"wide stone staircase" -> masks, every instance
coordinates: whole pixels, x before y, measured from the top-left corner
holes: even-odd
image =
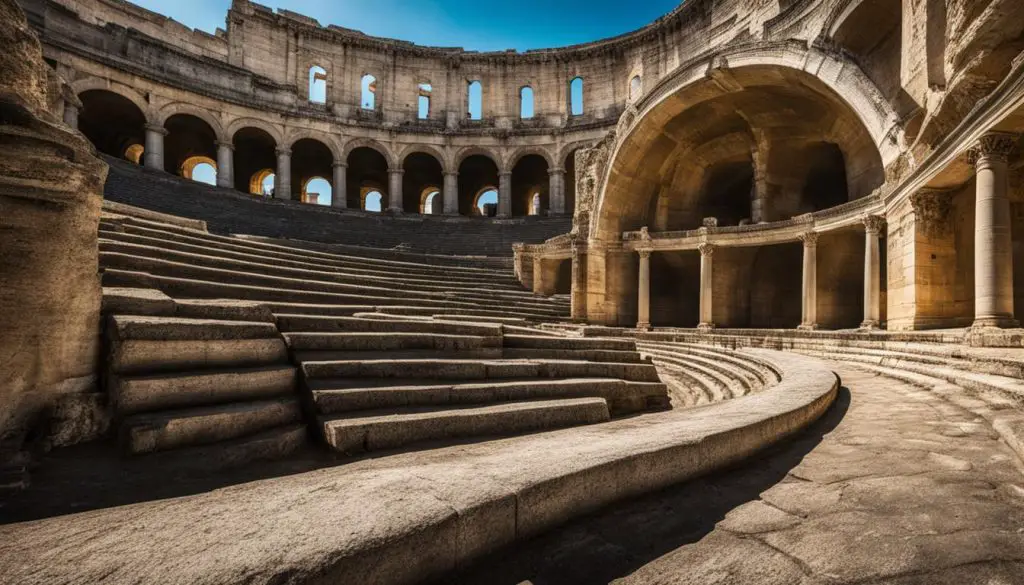
[[[268,200],[229,189],[214,187],[138,166],[118,158],[104,157],[110,168],[104,191],[107,200],[139,207],[179,217],[205,221],[212,232],[223,234],[243,233],[259,236],[357,245],[378,248],[406,248],[422,253],[468,256],[511,256],[513,243],[540,243],[571,230],[571,217],[520,217],[498,220],[489,218],[409,214],[397,215],[374,213],[351,209],[341,210],[294,201]]]
[[[510,435],[607,421],[615,417],[669,408],[668,392],[653,363],[641,357],[633,340],[572,338],[539,329],[537,324],[567,321],[570,300],[564,296],[543,298],[521,288],[506,259],[466,258],[247,237],[222,237],[176,222],[107,211],[101,221],[99,239],[108,353],[107,382],[114,419],[125,452],[135,454],[183,450],[206,450],[204,457],[228,463],[289,453],[303,443],[308,431],[341,453],[427,446],[438,442]]]
[[[704,405],[740,397],[763,391],[781,381],[781,374],[776,366],[766,360],[742,352],[690,343],[643,340],[635,342],[642,356],[651,357],[669,388],[674,407],[687,407]]]

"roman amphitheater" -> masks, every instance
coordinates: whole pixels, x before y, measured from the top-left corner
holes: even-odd
[[[122,0],[0,0],[0,584],[417,584],[502,585],[629,584],[1024,584],[1024,334],[1014,310],[1024,306],[1024,0],[689,0],[632,34],[559,49],[483,53],[380,38],[246,0],[233,0],[222,30],[210,35]]]

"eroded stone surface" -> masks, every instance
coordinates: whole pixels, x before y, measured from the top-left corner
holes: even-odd
[[[795,583],[994,584],[1024,583],[1024,501],[1019,460],[973,413],[956,408],[926,391],[849,368],[837,367],[848,389],[828,416],[805,436],[747,466],[602,513],[542,537],[514,551],[487,560],[452,582],[462,585],[532,583],[614,583],[618,585]]]

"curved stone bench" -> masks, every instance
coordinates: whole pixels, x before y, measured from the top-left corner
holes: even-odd
[[[699,409],[673,411],[525,437],[386,457],[292,476],[240,485],[198,495],[126,506],[0,527],[0,573],[12,582],[32,584],[142,582],[205,584],[258,583],[311,583],[408,584],[422,582],[460,567],[481,555],[618,500],[652,492],[735,463],[807,427],[830,407],[840,380],[819,361],[798,355],[756,352],[757,357],[769,357],[784,373],[782,382],[767,391]]]

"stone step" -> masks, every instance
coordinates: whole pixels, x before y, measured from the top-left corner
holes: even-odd
[[[418,262],[398,261],[373,258],[362,254],[373,253],[370,249],[361,250],[359,255],[338,255],[300,249],[293,246],[273,245],[242,238],[218,236],[204,232],[198,232],[143,220],[132,219],[122,225],[123,233],[149,236],[161,242],[174,242],[191,244],[209,249],[228,250],[253,254],[268,258],[303,261],[344,268],[361,267],[381,270],[415,272],[431,275],[447,272],[452,274],[509,280],[511,275],[504,270],[454,265],[439,265],[430,258],[421,255],[417,256]],[[102,236],[108,234],[101,230]]]
[[[438,408],[424,407],[362,412],[360,417],[322,418],[323,433],[328,444],[337,451],[348,453],[398,448],[420,442],[522,434],[588,424],[607,422],[610,418],[608,406],[603,398],[578,398],[570,399],[520,402],[496,405]]]
[[[158,461],[162,465],[168,468],[194,468],[198,466],[205,470],[214,471],[243,466],[256,461],[280,459],[288,457],[309,443],[309,428],[305,423],[287,425],[248,435],[211,444],[188,447],[146,454],[145,458]]]
[[[469,349],[456,351],[433,349],[414,349],[375,351],[316,350],[294,351],[292,355],[295,363],[333,361],[400,360],[446,359],[453,358],[479,360],[499,360],[505,358],[501,347],[485,347],[477,349]]]
[[[175,317],[180,318],[274,323],[275,319],[271,310],[263,304],[258,302],[229,299],[173,299],[157,289],[103,287],[102,314]]]
[[[419,383],[396,385],[355,386],[357,380],[344,380],[345,385],[333,384],[331,380],[318,381],[312,390],[313,398],[318,414],[334,414],[350,411],[413,406],[474,404],[560,398],[599,397],[605,399],[612,414],[619,415],[669,407],[665,384],[646,382],[631,382],[610,378],[574,378],[572,379],[540,380],[534,379],[480,383],[440,383],[436,380],[424,380]]]
[[[400,278],[413,281],[434,282],[445,276],[449,282],[483,285],[511,290],[523,290],[518,281],[508,274],[465,275],[455,271],[446,271],[440,267],[435,270],[416,270],[405,267],[369,267],[360,263],[327,263],[276,256],[268,256],[255,251],[239,251],[195,244],[171,241],[150,236],[120,232],[108,233],[101,228],[100,249],[106,251],[134,252],[138,255],[154,254],[165,259],[188,254],[194,254],[217,258],[260,263],[273,262],[272,266],[326,272],[353,277],[374,278]]]
[[[640,363],[644,360],[636,350],[627,351],[594,349],[557,349],[535,348],[515,348],[505,347],[503,354],[504,359],[536,359],[553,358],[563,360],[579,360],[597,362]]]
[[[831,346],[827,344],[802,342],[794,344],[794,349],[818,349],[835,353],[868,355],[890,359],[896,359],[940,366],[946,366],[982,374],[987,374],[1017,378],[1024,378],[1024,356],[1018,359],[1006,356],[986,354],[985,349],[954,346],[950,347],[928,347],[935,344],[888,344],[884,347],[862,347],[858,345],[847,345]]]
[[[401,333],[430,333],[463,336],[478,336],[498,338],[502,335],[501,325],[425,320],[399,320],[383,318],[372,318],[299,315],[283,315],[277,315],[278,326],[282,332],[324,332],[353,333],[357,332],[386,334]]]
[[[563,302],[543,299],[519,286],[507,285],[496,285],[490,282],[474,282],[460,281],[439,275],[433,279],[404,278],[400,273],[387,276],[369,275],[351,275],[340,272],[282,267],[267,263],[188,253],[180,253],[143,246],[124,244],[102,240],[100,244],[100,265],[114,268],[152,272],[161,272],[161,267],[172,266],[188,266],[193,268],[190,273],[179,267],[174,273],[181,276],[193,275],[201,278],[210,270],[225,271],[242,275],[257,275],[268,278],[297,279],[307,282],[309,287],[318,290],[331,286],[344,286],[366,288],[398,289],[412,293],[433,294],[450,292],[473,298],[487,297],[562,306],[566,306]]]
[[[108,348],[106,365],[110,373],[126,375],[179,370],[195,370],[207,368],[252,367],[288,363],[287,348],[273,323],[233,321],[203,320],[182,318],[115,315],[107,318],[106,335]]]
[[[540,335],[506,334],[504,338],[504,346],[510,348],[522,348],[556,350],[593,350],[636,351],[637,346],[634,340],[609,338],[581,338],[555,337]]]
[[[127,415],[141,412],[262,399],[293,394],[295,389],[296,368],[290,365],[282,365],[254,368],[177,372],[165,374],[130,376],[113,375],[108,378],[107,386],[113,408],[118,415]]]
[[[739,352],[735,350],[718,348],[711,346],[705,346],[694,344],[658,344],[662,346],[679,347],[684,348],[691,355],[695,355],[726,362],[746,371],[765,384],[773,384],[781,380],[781,374],[773,364],[750,355]],[[643,343],[638,341],[638,345]]]
[[[296,332],[283,334],[288,346],[294,351],[391,351],[413,349],[427,349],[445,351],[459,351],[501,347],[501,336],[460,335],[428,332],[395,333],[391,332],[300,333]]]
[[[719,356],[711,357],[694,352],[687,348],[677,348],[658,345],[646,345],[641,351],[668,356],[678,356],[689,364],[709,370],[728,382],[729,387],[735,392],[738,383],[740,387],[739,395],[744,395],[756,389],[762,388],[766,381],[760,372],[752,371],[747,365],[740,365],[729,361]]]
[[[715,380],[707,377],[703,374],[671,362],[656,361],[659,371],[663,374],[662,378],[675,377],[681,385],[691,389],[695,405],[704,405],[719,402],[725,399],[720,387]]]
[[[997,375],[976,373],[951,367],[924,364],[902,358],[878,356],[863,354],[848,354],[809,350],[800,350],[795,353],[840,361],[849,361],[898,369],[942,380],[959,386],[977,395],[990,404],[1001,405],[1006,408],[1019,408],[1024,402],[1024,383],[1016,379]]]
[[[657,352],[653,354],[643,353],[643,355],[649,356],[657,363],[670,364],[680,369],[683,373],[689,375],[698,384],[705,388],[710,398],[710,402],[720,402],[734,397],[733,386],[734,380],[722,376],[719,372],[707,368],[701,365],[693,363],[685,357],[669,353]]]
[[[421,378],[461,380],[472,379],[533,378],[564,378],[597,377],[616,378],[633,381],[660,382],[656,368],[651,364],[573,361],[561,360],[481,360],[459,359],[396,359],[392,360],[360,360],[317,362],[304,362],[301,367],[306,380],[321,378],[387,378],[398,379]]]
[[[299,422],[301,417],[298,401],[294,398],[283,398],[275,400],[255,401],[148,413],[129,416],[122,420],[120,427],[120,437],[123,450],[130,454],[141,454],[193,446],[210,444],[251,435],[277,427],[281,427]]]
[[[282,288],[311,292],[356,295],[363,297],[381,297],[395,299],[405,299],[405,303],[414,304],[415,299],[454,300],[487,303],[499,301],[504,305],[521,309],[556,311],[561,307],[533,296],[525,296],[521,293],[499,293],[461,287],[440,287],[434,290],[418,290],[414,287],[363,280],[361,284],[315,280],[294,276],[281,276],[259,272],[207,267],[191,263],[176,262],[107,252],[100,252],[100,266],[105,269],[143,272],[154,275],[218,282],[230,282],[235,284],[273,288]]]
[[[103,270],[102,279],[104,286],[151,288],[158,289],[174,298],[229,298],[274,303],[294,303],[318,305],[353,305],[371,303],[375,305],[401,305],[413,302],[424,307],[431,307],[432,311],[457,310],[467,309],[473,311],[478,309],[478,304],[463,301],[431,298],[414,299],[352,294],[344,294],[244,285],[224,282],[197,280],[107,268]],[[564,317],[558,310],[520,310],[516,311],[520,315],[529,315],[539,320]]]

